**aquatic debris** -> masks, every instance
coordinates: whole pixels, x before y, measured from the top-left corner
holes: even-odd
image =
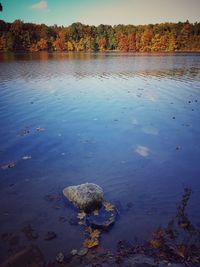
[[[26,225],[25,225],[22,230],[22,231],[25,235],[28,240],[33,240],[38,238],[39,237],[38,233],[34,230],[30,224]]]
[[[25,129],[20,131],[19,134],[21,136],[25,136],[29,134],[30,134],[30,129],[29,131],[28,127]]]
[[[86,233],[88,233],[91,239],[95,239],[100,237],[101,231],[97,229],[93,230],[91,227],[87,227],[85,230]]]
[[[25,155],[27,156],[23,156],[22,159],[25,160],[29,160],[33,158],[29,155]]]
[[[98,208],[97,210],[94,210],[93,213],[94,215],[98,216],[99,214]]]
[[[61,252],[59,252],[56,257],[56,261],[59,263],[63,263],[65,257],[63,253]]]
[[[114,205],[108,202],[103,202],[103,204],[101,208],[97,211],[90,213],[86,214],[84,223],[88,226],[95,229],[100,229],[109,230],[109,229],[114,223],[116,219],[117,214],[118,214],[117,210]],[[89,227],[88,229],[90,229]]]
[[[83,246],[89,249],[95,247],[99,245],[99,243],[98,239],[96,239],[90,238],[92,239],[87,239],[83,242]]]
[[[149,241],[151,247],[156,249],[161,247],[161,240],[157,239],[153,239]]]
[[[36,131],[41,132],[45,131],[45,128],[38,127],[37,129],[36,127]]]
[[[108,202],[103,202],[103,206],[105,207],[105,210],[109,212],[109,211],[113,211],[115,207],[115,206]]]
[[[78,252],[78,250],[77,249],[73,249],[70,253],[71,253],[71,255],[75,256]]]
[[[78,257],[79,256],[85,256],[88,252],[88,248],[86,247],[82,248],[77,252]]]
[[[52,231],[48,231],[46,234],[45,238],[43,238],[47,241],[49,241],[56,238],[57,236],[57,234],[56,233]]]
[[[95,247],[99,245],[99,240],[101,232],[100,231],[96,229],[92,229],[91,227],[87,227],[85,230],[86,234],[87,232],[88,238],[84,241],[83,245],[84,247],[89,249]]]
[[[1,169],[5,170],[10,168],[14,168],[16,165],[16,163],[15,162],[11,162],[4,165],[1,165]]]
[[[82,211],[78,213],[77,218],[81,220],[82,220],[86,217],[86,213],[83,211]]]

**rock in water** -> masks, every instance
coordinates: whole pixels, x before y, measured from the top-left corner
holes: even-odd
[[[99,208],[102,204],[103,200],[103,191],[101,187],[95,184],[91,183],[87,183],[79,185],[66,187],[63,191],[64,196],[78,208],[87,212],[89,212]]]

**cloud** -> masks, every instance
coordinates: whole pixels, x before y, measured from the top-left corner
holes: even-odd
[[[144,133],[151,135],[158,135],[159,133],[158,129],[157,129],[153,127],[149,126],[150,127],[143,127],[142,130]]]
[[[139,147],[138,145],[135,151],[136,153],[143,157],[147,157],[149,155],[150,151],[148,147],[142,146],[139,145]]]
[[[45,0],[41,0],[41,1],[37,3],[32,5],[31,8],[32,9],[42,10],[47,8],[47,2]]]

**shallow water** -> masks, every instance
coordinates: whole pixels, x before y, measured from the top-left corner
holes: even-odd
[[[77,214],[64,200],[48,202],[45,197],[50,194],[59,195],[65,186],[87,182],[93,182],[102,186],[107,200],[117,204],[120,210],[119,219],[109,233],[102,234],[101,243],[104,247],[113,248],[119,240],[140,241],[148,239],[153,229],[159,226],[164,226],[175,215],[177,204],[180,200],[185,186],[192,186],[193,192],[187,211],[194,225],[200,226],[200,215],[199,211],[200,193],[200,54],[128,54],[124,53],[84,54],[57,54],[40,53],[31,55],[17,54],[0,54],[0,166],[14,161],[17,166],[4,170],[0,168],[0,233],[14,233],[20,237],[18,247],[29,243],[21,230],[29,222],[39,235],[39,239],[31,242],[38,244],[48,259],[54,258],[59,251],[69,252],[72,248],[80,248],[84,238],[83,227],[70,225],[69,220]],[[1,239],[0,244],[0,259],[8,257],[10,246]],[[58,237],[51,241],[43,241],[46,231],[55,231]],[[30,160],[21,159],[28,155],[32,156]],[[45,128],[42,132],[36,131],[38,127]],[[22,135],[23,130],[28,130],[28,134]],[[66,222],[62,222],[61,216],[66,218]]]

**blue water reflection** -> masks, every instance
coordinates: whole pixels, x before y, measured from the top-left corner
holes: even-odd
[[[54,257],[58,251],[69,251],[80,246],[84,238],[83,231],[79,226],[69,225],[69,220],[75,212],[69,207],[61,208],[44,200],[47,194],[59,194],[64,186],[86,182],[94,182],[103,187],[107,200],[120,204],[122,212],[119,220],[110,232],[102,236],[102,245],[113,248],[119,239],[140,240],[148,238],[152,230],[159,225],[165,225],[174,214],[185,185],[191,186],[194,192],[187,212],[195,225],[200,225],[199,205],[200,201],[200,163],[200,54],[159,54],[93,53],[60,53],[56,54],[38,53],[29,55],[19,54],[0,54],[0,166],[12,161],[16,162],[15,168],[4,170],[0,168],[0,213],[1,233],[14,232],[20,235],[20,245],[28,243],[20,230],[25,223],[31,223],[39,233],[39,239],[36,241],[49,258]],[[46,230],[56,231],[58,238],[48,243],[43,240],[43,236]],[[1,246],[1,257],[5,256],[8,249],[2,241]],[[63,223],[58,219],[63,216],[67,218],[67,222]],[[31,155],[31,160],[22,160],[25,155]],[[44,128],[41,132],[35,129],[39,127]],[[21,135],[26,130],[29,134]],[[131,202],[132,208],[126,205]]]

